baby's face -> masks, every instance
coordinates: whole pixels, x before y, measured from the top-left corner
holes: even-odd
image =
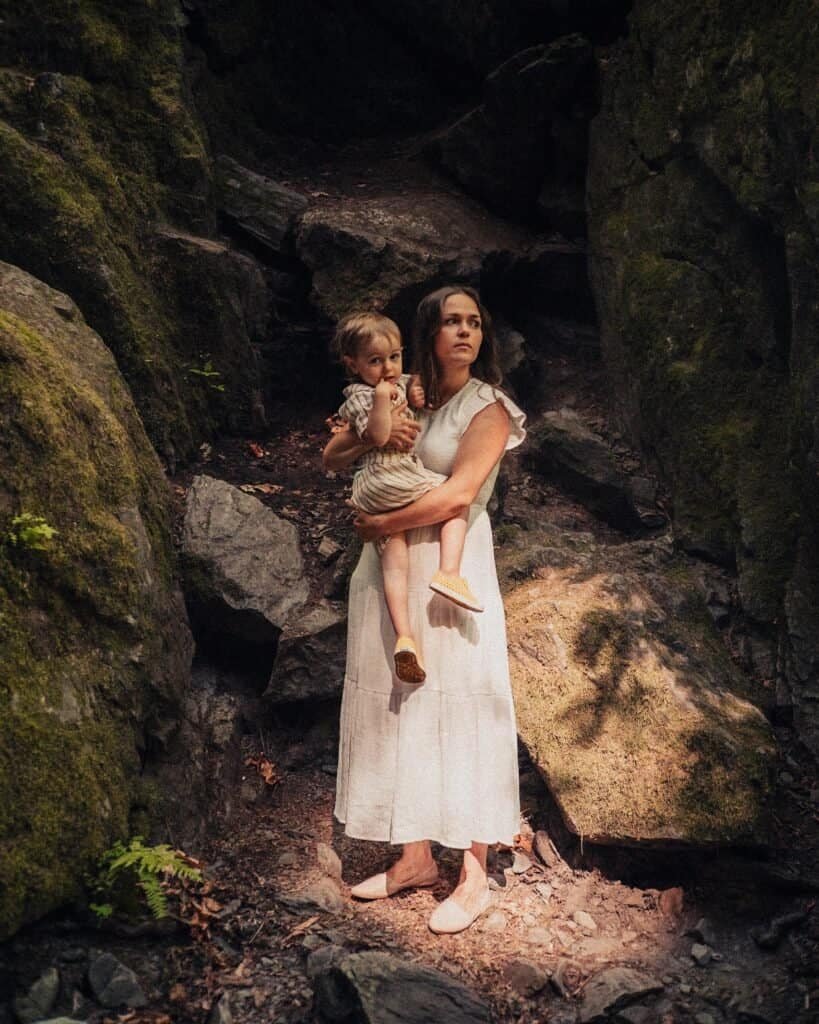
[[[402,373],[402,352],[400,339],[386,335],[375,335],[372,339],[364,343],[354,357],[345,357],[345,363],[349,371],[361,381],[371,386],[378,384],[381,380],[396,381]]]

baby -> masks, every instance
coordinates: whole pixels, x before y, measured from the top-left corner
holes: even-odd
[[[448,478],[425,468],[416,454],[386,447],[392,429],[392,406],[407,400],[411,407],[421,409],[426,399],[418,377],[403,374],[401,338],[398,326],[390,319],[373,311],[347,316],[338,323],[332,346],[353,382],[344,389],[345,403],[339,408],[338,416],[353,427],[359,437],[375,446],[362,456],[352,484],[352,504],[366,513],[380,513],[406,506]],[[376,545],[381,558],[386,603],[397,637],[394,654],[396,676],[403,681],[418,684],[426,677],[413,639],[408,610],[408,549],[404,533],[381,539]],[[440,565],[460,566],[467,529],[466,513],[443,522],[440,533]],[[462,577],[438,570],[429,585],[433,590],[463,607],[480,613],[483,609]]]

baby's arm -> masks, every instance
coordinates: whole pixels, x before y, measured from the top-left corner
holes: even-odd
[[[374,446],[370,443],[361,441],[352,427],[348,425],[333,435],[322,453],[322,460],[326,469],[336,471],[345,470],[363,454]],[[392,408],[391,417],[392,424],[389,445],[399,451],[410,451],[421,426],[416,420],[405,418],[403,414],[406,408],[406,403],[400,403]]]
[[[396,389],[388,380],[382,380],[375,384],[373,402],[366,427],[361,439],[368,441],[377,447],[383,447],[389,439],[392,428],[391,401]]]
[[[408,404],[414,409],[424,409],[426,399],[420,376],[414,373],[408,382],[407,391]]]

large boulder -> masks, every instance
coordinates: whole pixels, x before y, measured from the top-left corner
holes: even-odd
[[[623,424],[654,454],[671,488],[676,533],[682,546],[737,570],[743,609],[763,630],[782,634],[780,668],[793,690],[797,723],[807,743],[819,751],[819,536],[817,529],[819,426],[815,413],[819,384],[819,258],[819,170],[811,154],[816,146],[816,78],[819,71],[819,35],[804,29],[816,19],[811,0],[798,0],[786,9],[722,6],[671,0],[639,0],[633,6],[629,37],[610,53],[603,79],[602,108],[592,125],[588,187],[592,279],[601,325],[601,341]]]
[[[685,561],[660,540],[605,545],[590,534],[532,527],[512,533],[500,552],[499,567],[504,578],[521,581],[506,595],[510,663],[519,734],[553,794],[570,830],[590,842],[614,844],[676,843],[698,845],[764,842],[774,749],[771,733],[762,712],[748,700],[748,681],[733,664],[708,615],[699,587]]]
[[[236,635],[244,641],[262,645],[274,643],[292,611],[305,603],[309,591],[296,527],[277,516],[256,498],[221,480],[202,475],[195,477],[188,492],[182,542],[185,565],[185,588],[192,614],[200,625],[223,635]]]
[[[343,687],[346,659],[346,637],[347,617],[342,608],[328,601],[321,600],[294,613],[280,637],[269,683],[264,695],[272,704],[310,699],[327,699],[339,696]]]
[[[285,187],[277,182],[244,167],[226,155],[222,155],[215,161],[216,206],[233,227],[275,254],[281,254],[287,250],[295,226],[308,205],[307,199],[299,193]]]
[[[184,606],[175,584],[170,535],[170,497],[166,482],[111,353],[85,322],[73,301],[14,267],[0,263],[0,420],[4,423],[0,467],[0,827],[0,938],[76,894],[83,874],[103,850],[130,832],[129,814],[146,800],[139,783],[145,746],[164,741],[176,725],[189,674],[192,646]]]
[[[251,256],[237,251],[223,242],[164,226],[156,232],[153,241],[152,275],[158,292],[165,289],[177,297],[171,333],[175,349],[183,363],[182,376],[186,384],[187,401],[202,425],[226,427],[237,432],[255,431],[266,425],[258,347],[266,337],[270,312],[270,293],[260,264]]]

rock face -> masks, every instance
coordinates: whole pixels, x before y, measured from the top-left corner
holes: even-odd
[[[182,544],[186,563],[185,586],[189,602],[197,619],[222,633],[238,634],[254,644],[274,643],[292,610],[305,603],[308,595],[297,531],[293,525],[279,518],[256,498],[223,481],[199,475],[194,480],[188,493]]]
[[[593,65],[591,44],[581,36],[570,36],[548,45],[533,46],[515,55],[491,73],[484,84],[484,103],[464,116],[437,139],[431,150],[446,170],[471,193],[502,214],[522,216],[534,213],[539,196],[544,195],[540,209],[552,226],[571,236],[584,232],[583,182],[586,162],[588,112],[583,107],[591,102]],[[553,188],[559,202],[548,200]]]
[[[101,0],[54,0],[45,11],[26,0],[4,14],[0,61],[8,70],[0,87],[0,256],[72,296],[93,328],[104,338],[133,392],[148,433],[163,456],[185,455],[230,412],[247,402],[248,351],[235,348],[225,360],[214,325],[224,323],[224,305],[242,305],[243,281],[231,295],[231,274],[213,273],[215,260],[206,257],[210,273],[199,280],[185,251],[171,274],[165,272],[177,253],[156,238],[156,226],[169,224],[194,236],[213,234],[217,223],[210,204],[211,171],[204,128],[190,99],[185,74],[180,6],[175,0],[159,0],[146,9],[129,6],[115,8]],[[223,391],[214,390],[211,379],[189,373],[209,358],[219,373]],[[193,325],[209,325],[209,357],[200,358]]]
[[[656,486],[647,478],[630,474],[618,460],[610,446],[584,423],[574,410],[568,409],[546,413],[530,432],[530,462],[546,477],[555,479],[570,492],[581,498],[594,512],[621,529],[657,528],[665,524],[666,518],[656,506]]]
[[[70,299],[14,267],[0,263],[0,420],[4,424],[0,458],[0,659],[0,843],[0,937],[73,895],[80,874],[114,839],[129,834],[128,813],[139,801],[140,752],[148,739],[161,741],[174,729],[188,677],[192,647],[184,607],[174,581],[170,540],[169,491],[113,357]],[[24,533],[21,515],[36,516],[59,532],[49,540]]]
[[[592,126],[588,190],[592,276],[601,325],[601,341],[626,424],[655,455],[673,494],[675,531],[682,546],[737,569],[744,612],[767,629],[784,633],[778,673],[786,675],[793,692],[798,728],[814,750],[819,750],[819,554],[817,527],[819,430],[814,412],[819,391],[817,361],[819,268],[819,169],[810,154],[816,145],[815,81],[819,65],[819,37],[805,28],[816,16],[810,0],[793,3],[786,10],[684,3],[680,0],[639,0],[633,5],[629,38],[612,51],[603,76],[602,109]]]
[[[312,272],[313,299],[317,306],[332,319],[356,309],[383,307],[404,298],[411,309],[429,288],[453,280],[476,280],[489,255],[525,249],[535,241],[531,233],[517,229],[487,214],[480,206],[464,198],[439,192],[388,195],[375,199],[348,200],[343,203],[322,203],[310,208],[303,217],[297,236],[297,254]]]
[[[389,954],[377,952],[353,953],[335,962],[315,978],[316,1004],[324,1019],[333,1021],[354,1020],[367,1024],[425,1024],[433,1020],[442,1024],[487,1024],[491,1019],[488,1006],[464,985],[440,971],[407,962]]]
[[[535,577],[511,590],[506,599],[510,662],[519,734],[551,790],[570,829],[590,842],[629,844],[675,842],[693,844],[752,842],[764,839],[773,745],[765,717],[743,697],[744,679],[731,662],[683,562],[649,541],[605,547],[589,535],[532,529],[504,546],[499,562],[502,572]]]

